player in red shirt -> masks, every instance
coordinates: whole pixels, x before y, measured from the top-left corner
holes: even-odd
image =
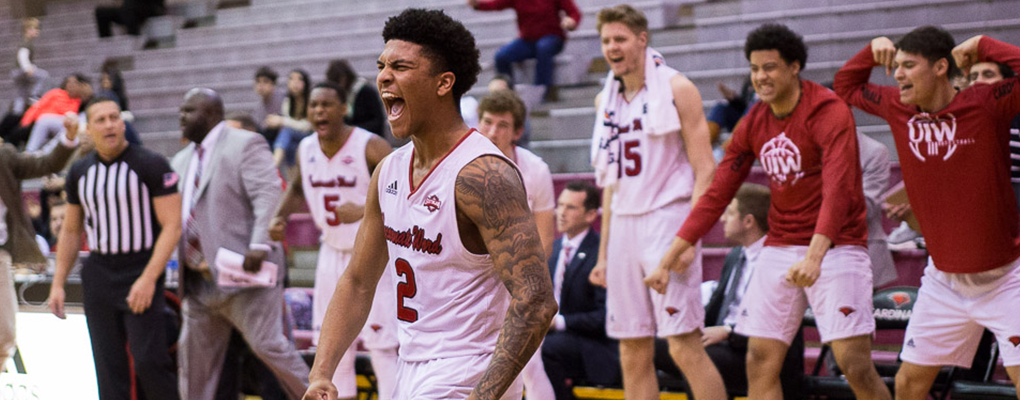
[[[924,399],[942,365],[970,366],[984,327],[996,334],[1007,371],[1015,384],[1020,376],[1020,316],[1014,309],[1020,301],[1020,268],[1016,267],[1020,253],[1020,220],[1010,183],[1008,140],[1010,121],[1020,110],[1020,79],[1009,78],[990,85],[976,85],[958,92],[950,82],[959,72],[957,64],[965,71],[974,63],[985,61],[1004,62],[1014,69],[1020,69],[1020,48],[983,36],[974,37],[957,46],[948,31],[929,26],[914,29],[895,44],[886,37],[877,38],[846,63],[835,77],[834,90],[850,104],[883,118],[891,125],[910,202],[923,232],[931,255],[906,334],[901,358],[903,362],[896,379],[897,399]],[[875,66],[884,66],[887,74],[894,72],[898,86],[883,86],[867,83]]]
[[[770,231],[743,300],[742,310],[734,331],[750,337],[747,367],[750,399],[782,399],[780,372],[788,347],[798,331],[807,305],[812,305],[822,342],[830,342],[837,360],[858,399],[891,399],[890,393],[881,380],[871,360],[871,336],[875,327],[872,315],[870,259],[867,252],[867,225],[855,125],[849,108],[830,90],[799,77],[808,55],[801,37],[782,25],[766,24],[749,33],[744,50],[750,64],[752,84],[762,101],[755,105],[739,125],[708,189],[678,233],[671,248],[656,271],[645,282],[660,291],[668,281],[661,279],[669,270],[682,271],[688,267],[679,256],[712,228],[750,171],[755,158],[759,160],[770,177],[772,200],[768,216]]]

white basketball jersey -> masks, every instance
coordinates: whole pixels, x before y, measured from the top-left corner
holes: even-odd
[[[552,211],[555,207],[554,190],[553,182],[548,165],[544,160],[530,151],[521,147],[515,147],[516,160],[516,164],[522,176],[526,191],[529,208],[534,212]]]
[[[411,185],[412,175],[413,143],[404,146],[388,156],[379,167],[378,190],[389,256],[387,273],[395,273],[397,304],[399,354],[402,361],[417,362],[435,359],[492,353],[510,301],[509,293],[495,272],[490,256],[470,253],[460,240],[455,199],[456,178],[463,167],[484,154],[505,158],[489,140],[472,129],[426,176],[415,189]]]
[[[652,122],[647,112],[647,89],[643,88],[632,101],[628,102],[622,96],[614,103],[618,106],[613,110],[616,132],[619,136],[620,156],[619,180],[611,205],[612,213],[622,215],[640,215],[663,207],[676,201],[689,199],[693,195],[694,175],[681,139],[679,133],[673,133],[662,135],[648,135],[642,128]]]
[[[349,250],[353,248],[360,221],[348,224],[341,223],[334,210],[339,206],[348,202],[360,205],[365,205],[371,177],[368,168],[366,156],[366,147],[373,134],[360,128],[354,128],[346,142],[338,152],[330,158],[323,153],[316,133],[306,137],[299,143],[298,154],[304,195],[311,214],[318,228],[322,231],[321,242],[339,250]]]

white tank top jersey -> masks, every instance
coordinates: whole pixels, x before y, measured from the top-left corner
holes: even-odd
[[[541,212],[553,210],[555,208],[554,189],[553,182],[548,164],[538,156],[528,150],[521,147],[516,147],[515,150],[517,165],[522,177],[527,194],[529,208],[534,212]]]
[[[442,358],[493,353],[510,301],[510,294],[494,270],[490,256],[470,253],[463,245],[458,228],[455,189],[456,178],[463,167],[481,156],[490,155],[502,158],[513,165],[488,139],[473,129],[421,180],[417,188],[412,187],[413,143],[401,147],[384,160],[379,169],[378,190],[389,257],[386,273],[392,273],[396,282],[399,354],[402,361],[416,362]]]
[[[322,231],[321,242],[339,250],[352,250],[361,220],[347,224],[340,222],[334,211],[336,207],[349,202],[359,205],[365,205],[371,179],[366,156],[366,147],[373,134],[361,128],[354,128],[344,145],[332,158],[326,156],[322,151],[316,134],[309,135],[300,142],[298,152],[303,190],[308,207],[317,227]]]
[[[641,215],[663,207],[677,201],[690,199],[693,193],[694,175],[681,139],[679,133],[673,133],[662,135],[647,135],[642,127],[652,121],[647,112],[647,89],[643,88],[631,102],[627,102],[619,92],[613,119],[616,126],[614,133],[619,135],[620,156],[619,180],[611,205],[612,213],[620,215]]]

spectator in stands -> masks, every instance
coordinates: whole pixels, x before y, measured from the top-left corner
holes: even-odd
[[[717,86],[725,101],[716,104],[710,111],[707,117],[712,143],[714,144],[718,143],[720,134],[724,130],[731,132],[739,121],[756,101],[756,94],[753,89],[750,79],[748,77],[744,82],[739,93],[735,92],[720,81]]]
[[[100,79],[100,89],[97,94],[103,97],[107,97],[115,100],[120,107],[123,113],[129,111],[129,103],[123,78],[120,69],[116,66],[112,64],[108,64],[103,66]]]
[[[233,112],[228,114],[225,118],[227,125],[236,129],[241,129],[253,132],[257,132],[258,126],[255,118],[250,114],[242,112]]]
[[[277,85],[278,73],[269,66],[262,66],[255,72],[254,85],[254,90],[258,97],[258,101],[251,115],[257,123],[256,131],[266,139],[269,144],[273,144],[279,132],[279,128],[271,128],[268,126],[269,116],[273,115],[277,116],[281,115],[282,105],[285,97],[285,92],[277,89]]]
[[[647,399],[659,396],[653,365],[655,337],[666,337],[674,360],[688,377],[694,396],[701,400],[725,399],[724,382],[700,343],[704,317],[698,288],[702,282],[700,250],[692,249],[682,254],[692,267],[665,273],[664,278],[673,283],[665,294],[651,290],[644,282],[671,245],[670,231],[684,222],[711,182],[715,167],[700,94],[694,84],[682,74],[666,65],[658,52],[649,46],[648,20],[642,12],[627,4],[601,9],[597,16],[603,56],[610,67],[603,89],[596,98],[597,119],[593,131],[591,159],[597,183],[604,188],[603,200],[604,212],[598,265],[592,270],[591,282],[607,287],[607,334],[619,340],[625,397]]]
[[[772,191],[768,236],[743,299],[736,332],[749,337],[747,364],[750,393],[765,398],[782,397],[781,372],[784,360],[799,330],[806,308],[812,307],[822,343],[831,343],[834,354],[857,398],[870,399],[891,399],[890,392],[881,380],[871,359],[871,342],[876,323],[872,315],[872,285],[870,259],[867,252],[867,222],[856,130],[850,109],[830,89],[800,77],[809,54],[801,36],[781,24],[765,24],[748,33],[744,48],[752,81],[761,101],[754,105],[737,128],[709,188],[684,223],[659,269],[667,271],[686,269],[686,263],[680,256],[712,228],[752,169],[753,160],[759,159],[769,177]],[[648,281],[654,287],[667,284],[656,270]]]
[[[67,203],[62,199],[55,202],[50,206],[49,215],[49,229],[50,235],[47,239],[51,251],[55,248],[60,231],[64,221]]]
[[[620,381],[619,356],[618,342],[606,336],[605,326],[606,312],[606,289],[588,282],[588,275],[597,263],[600,237],[591,227],[598,216],[602,196],[596,187],[581,181],[574,181],[567,184],[558,199],[556,210],[556,226],[563,234],[561,239],[555,241],[548,263],[553,282],[554,295],[560,307],[552,327],[541,348],[541,355],[546,372],[554,390],[556,400],[574,399],[573,392],[568,380],[575,386],[582,384],[605,386],[618,385]]]
[[[535,85],[543,87],[547,100],[555,100],[555,93],[553,89],[555,73],[555,56],[562,51],[566,38],[566,31],[572,31],[576,29],[581,20],[581,13],[573,0],[467,0],[467,4],[476,10],[491,11],[513,8],[516,13],[520,36],[496,52],[495,60],[497,72],[513,77],[513,64],[528,59],[536,59]],[[566,13],[561,18],[561,12]]]
[[[255,133],[226,127],[222,100],[216,92],[208,89],[194,89],[189,91],[181,108],[182,133],[193,143],[174,156],[172,166],[181,176],[179,184],[183,191],[183,207],[184,233],[178,247],[181,261],[184,325],[181,332],[179,355],[181,373],[180,390],[182,398],[193,400],[211,400],[215,395],[231,328],[237,328],[253,351],[274,373],[289,399],[299,398],[307,387],[309,370],[285,335],[283,321],[283,283],[286,272],[282,247],[269,238],[267,227],[282,193],[282,182],[275,172],[271,154],[264,140]],[[226,277],[231,273],[257,273],[271,264],[277,266],[267,286],[239,287]],[[228,249],[237,257],[237,262],[220,262],[218,255]]]
[[[741,396],[747,394],[746,361],[748,338],[733,331],[737,323],[741,301],[748,286],[768,230],[767,216],[770,205],[769,189],[761,185],[744,183],[739,190],[720,219],[726,238],[737,245],[726,257],[719,281],[705,307],[706,317],[702,340],[707,352],[721,373],[731,396]],[[786,355],[780,375],[784,398],[793,400],[800,399],[803,383],[803,362],[804,344],[802,335],[798,333]],[[656,367],[668,374],[679,376],[680,372],[671,361],[664,341],[656,340]]]
[[[34,39],[39,36],[40,28],[39,20],[35,18],[25,18],[22,22],[23,39],[16,53],[16,62],[17,68],[11,71],[11,78],[18,92],[18,96],[15,100],[11,110],[12,114],[22,114],[28,106],[32,104],[32,99],[41,96],[49,75],[47,71],[40,68],[34,64]]]
[[[128,34],[133,36],[137,36],[141,34],[141,28],[148,18],[166,14],[166,8],[164,4],[164,0],[123,0],[121,6],[97,6],[95,10],[95,18],[98,30],[98,34],[100,38],[104,38],[112,36],[111,25],[115,23],[124,26]]]
[[[37,102],[30,107],[24,114],[21,121],[21,133],[15,136],[21,136],[27,131],[27,140],[24,151],[34,152],[42,148],[49,138],[59,132],[64,127],[65,117],[72,114],[76,118],[82,104],[92,97],[94,91],[88,78],[81,74],[74,74],[66,77],[60,88],[50,90]]]
[[[971,85],[980,84],[994,84],[1004,79],[1014,78],[1016,74],[1010,66],[1004,63],[992,62],[981,62],[972,66],[968,77]],[[1012,186],[1018,203],[1018,209],[1020,209],[1020,115],[1017,115],[1012,121],[1010,128],[1010,173]]]
[[[345,101],[347,105],[347,111],[344,120],[345,124],[358,127],[384,137],[388,126],[386,112],[374,83],[358,75],[347,59],[338,59],[330,62],[329,66],[326,72],[326,81],[332,82],[344,89],[347,94]]]
[[[546,258],[552,253],[554,236],[554,191],[552,178],[548,166],[540,157],[529,151],[514,145],[514,140],[519,137],[523,131],[526,116],[524,102],[511,90],[501,90],[490,94],[482,99],[478,107],[480,118],[479,132],[489,138],[503,154],[518,166],[525,188],[529,207],[532,212]],[[536,352],[521,373],[528,399],[546,399],[554,396],[553,389],[545,373],[540,353]]]
[[[300,141],[311,132],[312,126],[307,117],[307,106],[311,85],[308,73],[299,69],[291,71],[288,75],[287,90],[287,96],[283,101],[280,115],[268,115],[266,121],[266,127],[273,129],[279,129],[279,133],[273,145],[273,155],[275,163],[286,173],[287,168],[294,165],[297,146]]]
[[[18,305],[12,279],[12,265],[17,264],[45,265],[46,260],[34,243],[34,232],[24,205],[21,189],[21,181],[40,177],[57,172],[64,168],[77,147],[76,136],[77,132],[71,132],[65,138],[65,142],[46,155],[29,155],[18,152],[16,148],[8,144],[0,144],[0,366],[5,365],[7,358],[13,355],[15,347],[15,317]]]
[[[895,281],[898,275],[888,244],[883,224],[882,196],[888,188],[890,173],[890,158],[888,148],[882,143],[858,131],[857,136],[860,152],[860,163],[862,171],[862,182],[867,212],[868,236],[868,251],[872,265],[872,284],[873,288],[879,288]]]

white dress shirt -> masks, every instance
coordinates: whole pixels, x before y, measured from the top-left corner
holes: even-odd
[[[565,261],[571,260],[578,255],[578,249],[591,229],[586,229],[581,233],[572,238],[568,238],[565,233],[561,239],[562,243],[561,250],[557,258],[556,266],[553,277],[554,295],[557,304],[560,304],[563,282],[567,266]],[[554,319],[554,329],[560,331],[566,328],[565,318],[561,314],[557,314]],[[571,250],[568,255],[567,249]]]
[[[754,270],[756,263],[764,244],[766,236],[764,236],[749,246],[744,248],[744,255],[746,258],[746,264],[740,277],[731,276],[731,279],[740,279],[734,284],[738,284],[738,288],[733,300],[729,307],[726,318],[724,320],[724,324],[730,326],[734,326],[737,320],[740,306],[743,296],[746,292],[750,278]]]
[[[8,227],[6,222],[7,208],[1,198],[0,201],[0,246],[6,243],[8,239]]]

